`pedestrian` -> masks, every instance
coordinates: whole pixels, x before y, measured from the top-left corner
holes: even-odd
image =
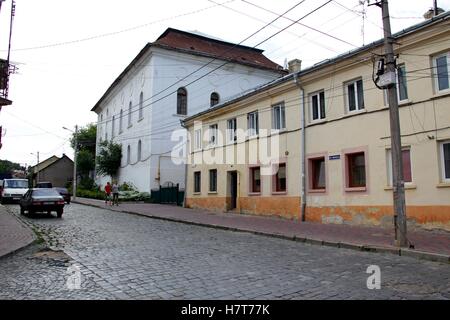
[[[118,184],[117,186],[117,182],[114,182],[112,186],[113,201],[112,205],[114,205],[114,204],[118,206],[119,189]]]
[[[109,180],[105,186],[104,191],[105,189],[105,204],[107,204],[109,200],[111,203],[111,193],[112,189]]]

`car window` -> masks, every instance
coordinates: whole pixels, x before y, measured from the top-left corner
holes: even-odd
[[[56,190],[52,189],[39,189],[37,190],[33,190],[33,196],[60,196],[60,195]]]
[[[28,181],[26,180],[5,180],[4,187],[7,188],[28,188]]]

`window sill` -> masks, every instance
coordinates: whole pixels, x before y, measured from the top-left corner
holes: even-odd
[[[142,117],[138,119],[137,122],[141,122],[144,118],[145,117]]]
[[[400,106],[409,104],[412,102],[408,99],[404,99],[406,100],[398,101],[398,105]]]
[[[437,188],[450,188],[450,181],[446,182],[442,182],[436,185]]]
[[[365,192],[367,191],[367,187],[345,187],[345,192]]]
[[[177,114],[173,114],[174,117],[185,118],[189,117],[188,116],[188,115]]]
[[[273,190],[272,195],[287,195],[287,191],[274,191]]]
[[[201,192],[194,192],[193,194],[194,196],[198,196],[201,195]]]
[[[318,194],[324,194],[326,193],[326,189],[312,189],[307,191],[309,192],[307,193]]]
[[[325,118],[323,119],[311,120],[310,123],[313,124],[317,124],[326,123],[327,121],[327,119]]]
[[[261,196],[261,192],[250,192],[249,191],[248,196]]]
[[[365,113],[368,111],[365,108],[364,109],[356,110],[351,111],[347,109],[347,115],[352,115]]]
[[[445,96],[450,94],[450,89],[444,89],[446,90],[436,91],[433,96],[435,98]]]
[[[208,195],[216,195],[219,193],[216,191],[208,191]]]
[[[405,184],[405,190],[412,190],[417,189],[417,185],[415,184]],[[384,190],[387,191],[392,191],[393,189],[393,187],[391,186],[388,186],[384,187]]]
[[[255,134],[257,135],[248,136],[247,140],[248,138],[249,142],[250,140],[254,140],[259,139],[259,134]]]
[[[134,125],[130,124],[129,124],[127,128],[129,129],[130,128]]]
[[[287,129],[285,128],[281,129],[271,129],[271,135],[276,135],[281,134],[287,131]]]

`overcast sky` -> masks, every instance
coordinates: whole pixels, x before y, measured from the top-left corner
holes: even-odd
[[[19,73],[11,76],[9,97],[14,105],[4,107],[0,113],[0,124],[4,127],[3,147],[0,151],[0,158],[34,166],[37,160],[35,155],[39,150],[40,162],[53,155],[61,156],[63,152],[72,157],[73,151],[68,143],[71,133],[61,128],[65,126],[72,129],[76,124],[83,126],[96,120],[96,115],[90,110],[118,75],[147,43],[155,40],[168,27],[189,31],[196,31],[237,44],[275,18],[274,13],[281,14],[300,2],[299,0],[193,0],[189,1],[107,0],[17,0],[13,32],[11,59],[19,68]],[[338,41],[300,25],[293,26],[259,46],[267,57],[282,65],[287,60],[298,58],[307,66],[376,40],[382,37],[381,20],[381,11],[377,6],[364,7],[356,0],[335,0],[301,21],[305,25],[315,28],[344,40],[350,44]],[[390,0],[391,21],[393,33],[424,20],[421,15],[433,5],[433,0]],[[0,57],[6,58],[11,0],[6,0],[3,4],[0,15]],[[280,19],[242,44],[252,47],[292,23],[286,19]],[[328,0],[306,0],[285,16],[296,21]],[[446,10],[450,10],[450,0],[438,0],[438,5]],[[366,10],[366,19],[362,18],[362,10]]]

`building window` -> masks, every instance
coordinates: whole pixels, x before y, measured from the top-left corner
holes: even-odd
[[[129,128],[132,124],[132,103],[130,100],[129,104],[128,113],[128,126]]]
[[[281,130],[286,128],[285,113],[285,107],[283,102],[272,107],[272,128],[275,130]]]
[[[258,112],[256,111],[254,112],[252,112],[247,115],[248,123],[248,136],[253,137],[251,136],[255,136],[259,134],[259,125]]]
[[[142,143],[140,139],[138,142],[137,156],[137,160],[140,161],[142,156]]]
[[[281,163],[279,164],[278,165],[278,169],[275,175],[274,176],[274,188],[275,192],[286,192],[287,188],[286,190],[286,163]]]
[[[355,153],[350,153],[345,155],[346,165],[346,188],[366,188],[366,173],[365,156],[365,152],[357,152]]]
[[[397,83],[398,101],[404,101],[408,99],[407,84],[406,73],[406,69],[404,64],[397,66]]]
[[[123,129],[123,111],[121,108],[120,112],[119,125],[119,133],[122,133]]]
[[[260,193],[261,191],[261,182],[260,167],[253,167],[251,168],[250,169],[250,193]]]
[[[218,131],[218,125],[216,124],[209,126],[209,145],[213,146],[217,145]]]
[[[115,116],[113,116],[112,119],[111,133],[111,137],[113,138],[115,133]]]
[[[325,96],[324,91],[322,91],[311,95],[311,115],[312,121],[321,120],[321,119],[325,119],[326,115],[325,114]]]
[[[309,181],[309,186],[310,190],[324,190],[326,189],[325,162],[325,157],[318,157],[320,158],[315,158],[309,159],[309,164],[310,168],[309,172],[310,176]]]
[[[236,118],[232,118],[234,119],[229,119],[227,122],[227,136],[228,142],[233,142],[237,141],[237,136],[236,132],[237,126],[237,122]]]
[[[212,107],[218,104],[219,102],[219,94],[215,92],[213,92],[212,94],[211,92],[210,101],[210,107]]]
[[[187,115],[187,90],[184,88],[179,88],[177,91],[177,114],[180,115]]]
[[[440,144],[441,163],[442,181],[445,182],[450,182],[450,140],[448,140],[441,143]]]
[[[198,129],[194,131],[194,149],[197,150],[201,150],[202,148],[202,130],[200,129]]]
[[[209,191],[212,192],[217,192],[217,169],[211,169],[213,170],[209,170]]]
[[[404,182],[407,183],[411,183],[412,181],[412,170],[410,153],[410,149],[403,149],[402,152],[403,175]],[[388,175],[388,185],[391,186],[393,185],[392,161],[392,153],[390,149],[388,149],[387,152]]]
[[[201,172],[199,171],[195,172],[194,173],[194,193],[200,193],[201,191]]]
[[[364,109],[364,97],[363,86],[363,82],[360,78],[360,80],[353,81],[345,84],[346,92],[346,101],[347,107],[349,112],[356,111]]]
[[[127,164],[130,164],[131,162],[131,149],[130,145],[128,145],[127,150]]]
[[[143,92],[140,93],[139,102],[139,119],[142,119],[143,117]]]
[[[449,66],[450,56],[450,52],[449,52],[433,57],[433,65],[435,82],[436,90],[437,92],[446,91],[450,89],[450,70]]]

